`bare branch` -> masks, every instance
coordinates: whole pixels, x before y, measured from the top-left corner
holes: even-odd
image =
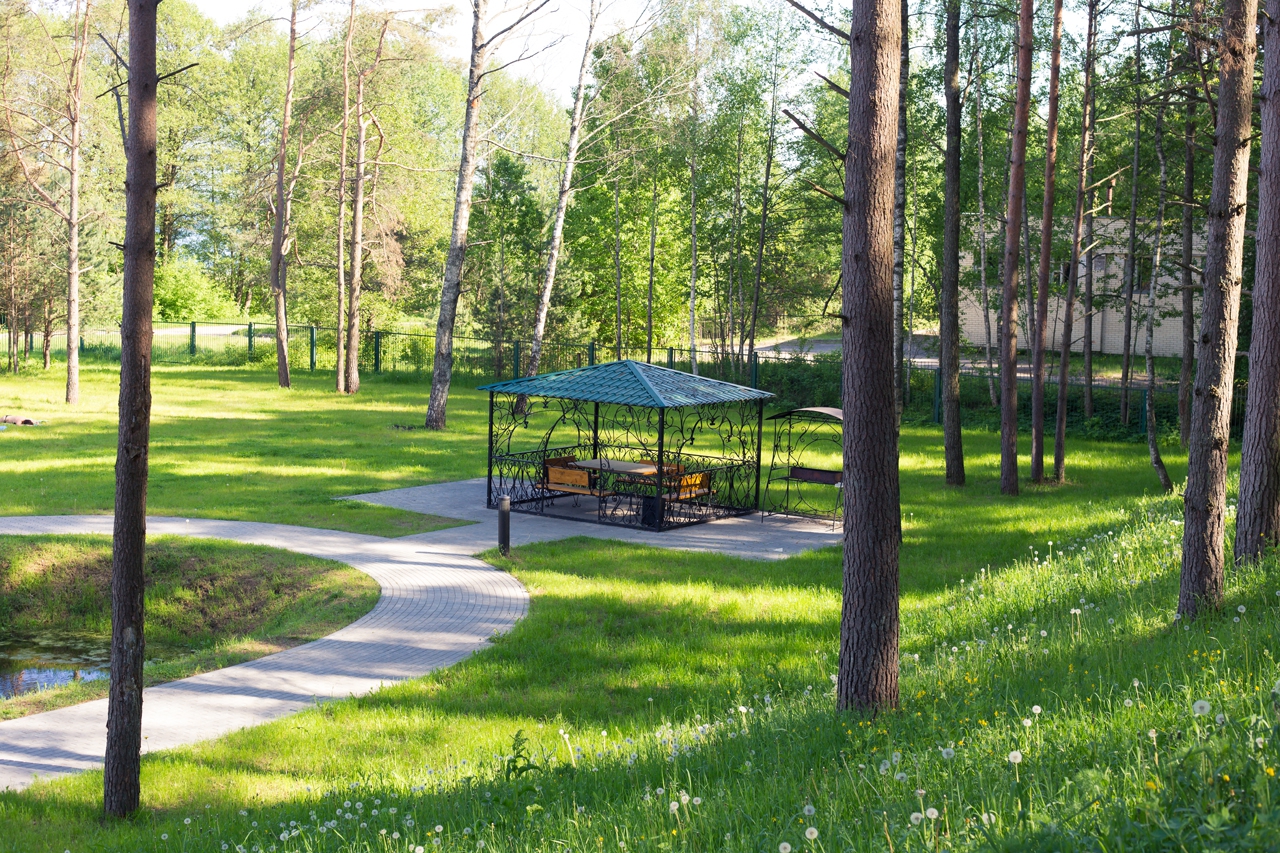
[[[798,128],[815,141],[821,145],[842,162],[846,160],[846,154],[811,128],[787,109],[783,109],[782,113],[788,117]]]
[[[851,39],[849,33],[831,24],[815,13],[795,0],[787,0],[788,3],[828,32],[847,42]]]

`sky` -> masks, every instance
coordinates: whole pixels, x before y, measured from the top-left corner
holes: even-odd
[[[499,55],[499,59],[510,61],[520,55],[522,49],[546,49],[514,67],[513,72],[542,85],[562,103],[570,103],[586,37],[588,0],[551,0],[535,21],[521,29],[520,35],[508,39]],[[451,3],[428,0],[384,0],[378,4],[361,1],[361,6],[409,12],[451,6],[455,10],[441,30],[442,42],[440,49],[443,55],[464,59],[470,44],[471,22],[470,4],[464,1]],[[255,8],[265,15],[287,16],[288,0],[192,0],[201,11],[222,25],[239,20]],[[602,16],[597,37],[614,32],[644,15],[648,4],[645,0],[611,0]],[[348,7],[343,2],[324,2],[317,8],[322,13],[337,13]],[[499,9],[503,0],[492,0],[491,5]]]

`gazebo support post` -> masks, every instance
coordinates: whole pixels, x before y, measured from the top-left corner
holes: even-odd
[[[653,525],[654,529],[658,531],[662,530],[662,521],[664,516],[663,497],[664,488],[665,436],[665,408],[659,407],[658,441],[657,450],[657,472],[655,476],[657,484],[655,503],[656,510]]]
[[[756,462],[756,475],[754,508],[760,510],[760,497],[762,466],[762,444],[764,401],[762,398],[758,403]]]
[[[488,428],[487,476],[486,507],[493,507],[493,467],[494,445],[494,408],[495,392],[489,391]]]
[[[592,443],[592,459],[599,459],[599,403],[593,404],[593,420]]]

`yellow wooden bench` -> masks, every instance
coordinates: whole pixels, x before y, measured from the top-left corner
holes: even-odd
[[[551,491],[555,491],[577,495],[585,495],[603,498],[613,496],[614,492],[593,488],[590,483],[591,476],[589,471],[556,466],[548,466],[546,488]]]
[[[684,501],[713,494],[711,487],[711,472],[706,471],[682,475],[673,482],[673,490],[664,495],[664,500],[673,501]]]

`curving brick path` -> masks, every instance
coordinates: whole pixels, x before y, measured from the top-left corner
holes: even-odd
[[[505,632],[528,611],[528,593],[516,579],[454,549],[429,548],[421,536],[395,539],[283,525],[195,519],[149,518],[148,534],[215,538],[264,545],[343,562],[371,575],[382,587],[381,599],[365,617],[320,640],[257,660],[146,689],[143,708],[144,753],[196,742],[288,715],[324,699],[366,694],[387,683],[411,678],[457,662],[483,647],[494,634]],[[23,789],[36,780],[100,767],[105,749],[107,700],[103,699],[0,723],[0,788]],[[0,517],[0,534],[112,534],[110,516]]]

